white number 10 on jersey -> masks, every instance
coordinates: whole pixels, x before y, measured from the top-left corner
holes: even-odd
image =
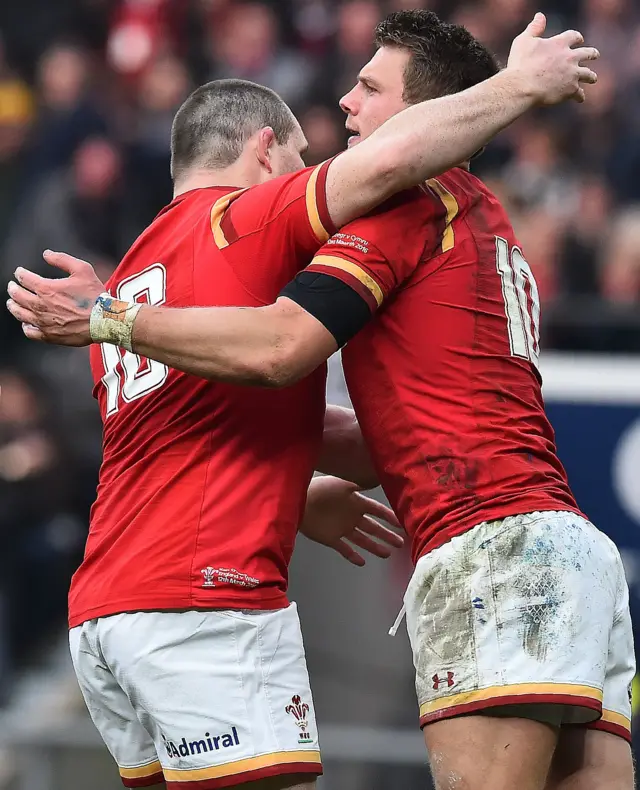
[[[106,413],[107,417],[118,411],[120,395],[127,403],[138,399],[163,385],[168,375],[168,367],[162,363],[144,358],[110,344],[101,344],[101,348],[105,374],[102,380],[107,392],[107,402]],[[164,303],[166,298],[166,270],[162,264],[156,263],[141,272],[122,281],[117,288],[116,299],[129,302],[140,301],[156,306]]]
[[[540,349],[540,304],[538,291],[534,276],[520,249],[516,247],[510,248],[507,240],[496,236],[496,259],[497,269],[502,281],[502,291],[504,300],[511,354],[529,360],[537,369]]]

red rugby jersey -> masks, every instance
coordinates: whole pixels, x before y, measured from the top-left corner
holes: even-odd
[[[457,168],[424,186],[398,195],[371,214],[344,227],[317,254],[308,269],[334,275],[358,291],[378,315],[343,349],[343,364],[349,392],[385,492],[412,539],[413,560],[481,522],[539,510],[579,511],[556,451],[554,432],[545,414],[538,368],[540,306],[535,282],[504,209],[486,187],[466,170]]]
[[[71,584],[69,621],[71,628],[89,619],[130,610],[201,608],[276,608],[286,605],[287,569],[322,436],[325,402],[325,369],[321,369],[295,386],[278,392],[207,382],[106,344],[91,347],[91,362],[104,428],[104,455],[84,559]],[[326,163],[245,191],[224,187],[194,190],[176,198],[136,241],[107,285],[112,296],[177,307],[214,305],[259,306],[274,302],[280,290],[332,233],[325,197]]]

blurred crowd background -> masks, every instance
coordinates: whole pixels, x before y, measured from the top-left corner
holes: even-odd
[[[571,351],[640,352],[640,8],[635,0],[205,0],[20,0],[0,3],[0,291],[18,264],[44,273],[41,251],[48,247],[92,260],[105,279],[140,231],[171,198],[168,149],[171,121],[176,110],[193,87],[212,78],[234,76],[269,85],[281,94],[299,116],[310,143],[308,164],[317,163],[345,146],[344,119],[337,103],[371,53],[372,29],[387,11],[403,8],[431,8],[449,20],[464,24],[505,62],[511,40],[540,8],[548,14],[550,33],[576,26],[601,52],[598,85],[588,90],[588,103],[532,113],[506,131],[473,165],[507,205],[544,299],[544,346]],[[49,348],[28,343],[5,310],[0,310],[0,541],[0,697],[8,692],[14,667],[29,659],[52,631],[64,622],[68,580],[81,555],[100,456],[100,423],[92,398],[87,350]]]

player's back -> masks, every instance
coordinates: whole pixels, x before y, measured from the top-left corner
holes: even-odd
[[[556,450],[553,431],[545,414],[538,369],[540,309],[535,281],[504,210],[485,185],[465,170],[458,168],[431,182],[422,195],[410,201],[410,210],[432,213],[431,225],[438,226],[435,249],[408,226],[403,229],[406,246],[416,246],[415,266],[389,298],[372,322],[345,346],[343,358],[348,387],[362,428],[368,440],[387,494],[413,539],[413,559],[480,522],[536,510],[577,510]]]
[[[275,608],[286,604],[287,567],[321,438],[324,409],[324,369],[289,390],[275,391],[237,387],[197,379],[107,344],[92,347],[91,358],[97,397],[104,423],[104,456],[84,562],[74,578],[70,595],[70,622],[72,626],[87,619],[128,610],[212,607]],[[198,305],[259,306],[265,302],[249,293],[229,257],[224,257],[212,240],[212,209],[230,189],[216,188],[191,191],[173,201],[138,239],[107,285],[113,297],[175,307]],[[275,272],[272,287],[276,294],[291,274]]]

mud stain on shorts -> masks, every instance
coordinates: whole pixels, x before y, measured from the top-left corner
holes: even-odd
[[[545,661],[549,650],[559,638],[558,617],[562,601],[562,584],[558,571],[552,568],[545,567],[537,569],[531,569],[531,573],[518,577],[515,581],[515,588],[524,601],[521,611],[521,620],[522,642],[524,650],[539,661]]]
[[[437,572],[424,580],[421,591],[422,603],[417,632],[417,642],[420,646],[419,654],[414,656],[419,699],[433,695],[433,675],[455,670],[457,682],[465,677],[465,689],[478,684],[475,675],[474,609],[471,602],[469,558],[466,553],[454,567],[440,567]]]
[[[566,642],[568,635],[573,629],[564,604],[567,596],[566,583],[566,571],[570,564],[579,570],[579,553],[575,552],[573,559],[554,540],[556,533],[551,525],[544,525],[535,534],[524,524],[506,531],[493,542],[491,547],[494,554],[494,567],[506,569],[500,576],[499,590],[494,590],[498,601],[497,609],[506,619],[515,618],[509,625],[511,629],[515,628],[521,640],[524,651],[541,663],[560,645]],[[508,611],[508,601],[514,609]]]

